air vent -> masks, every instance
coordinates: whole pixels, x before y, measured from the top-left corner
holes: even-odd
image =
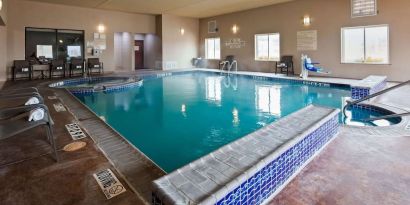
[[[360,17],[373,16],[377,15],[377,0],[351,0],[351,6],[352,14],[352,18]]]
[[[216,21],[209,21],[208,24],[208,33],[216,33],[218,30]]]

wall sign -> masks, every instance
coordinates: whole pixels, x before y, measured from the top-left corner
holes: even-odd
[[[242,40],[239,38],[235,38],[231,39],[225,42],[225,46],[231,49],[239,49],[245,47],[246,42]]]
[[[297,50],[300,51],[316,51],[317,49],[317,30],[311,30],[307,31],[301,31],[297,32]]]

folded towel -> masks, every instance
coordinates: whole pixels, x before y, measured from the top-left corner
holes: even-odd
[[[36,97],[30,97],[26,103],[24,104],[26,105],[30,105],[39,104],[40,102],[38,98]]]
[[[38,121],[43,119],[45,115],[45,110],[42,108],[38,108],[31,110],[29,116],[29,120],[27,121]]]

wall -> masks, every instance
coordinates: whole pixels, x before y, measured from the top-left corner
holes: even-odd
[[[118,32],[114,34],[114,66],[116,71],[130,71],[134,70],[134,66],[133,47],[133,34],[128,32]]]
[[[135,34],[135,40],[143,40],[144,42],[144,66],[145,68],[156,69],[161,69],[156,67],[156,62],[162,60],[161,55],[162,50],[160,37],[156,34]],[[134,59],[135,61],[135,56]]]
[[[165,14],[162,17],[162,49],[163,69],[165,70],[179,68],[192,68],[191,59],[198,56],[198,52],[199,20],[193,18],[181,17]],[[180,29],[184,27],[185,34],[181,36]]]
[[[6,46],[7,42],[7,23],[8,25],[7,18],[7,12],[8,4],[7,0],[3,0],[3,7],[1,11],[0,12],[0,17],[6,25],[4,26],[0,26],[0,84],[2,84],[1,81],[5,81],[6,80],[6,76],[7,48]]]
[[[51,4],[26,1],[10,1],[8,6],[7,49],[8,54],[7,59],[8,68],[12,65],[12,61],[16,59],[24,59],[25,43],[25,27],[33,27],[52,28],[85,30],[85,40],[88,41],[92,40],[94,32],[97,32],[97,27],[100,23],[106,25],[107,44],[107,48],[100,57],[104,64],[106,71],[114,71],[115,67],[114,62],[114,32],[145,33],[155,33],[155,16],[151,15],[134,14],[102,10]],[[4,72],[4,68],[1,70]]]
[[[389,80],[398,81],[408,80],[410,73],[408,58],[410,56],[409,41],[410,26],[405,19],[410,19],[410,0],[378,0],[379,15],[372,17],[350,18],[350,0],[297,0],[292,2],[235,13],[200,20],[200,55],[204,58],[204,39],[208,37],[221,36],[221,44],[232,38],[240,38],[246,42],[245,48],[237,49],[230,49],[222,45],[221,56],[235,55],[239,63],[239,70],[266,72],[274,72],[274,62],[255,62],[254,57],[254,35],[260,33],[280,32],[281,36],[281,55],[289,54],[293,55],[296,66],[296,72],[300,73],[300,65],[299,61],[301,53],[296,50],[296,32],[303,30],[318,30],[318,51],[304,52],[312,57],[315,61],[319,61],[325,67],[332,72],[331,76],[351,78],[363,78],[370,74],[387,75]],[[341,64],[341,36],[340,31],[341,27],[371,25],[390,24],[390,59],[391,65],[371,65]],[[211,20],[216,20],[220,31],[216,34],[207,34],[207,23]],[[307,14],[313,18],[312,25],[306,29],[302,24],[302,17]],[[235,36],[231,31],[231,27],[235,24],[239,26],[239,31]],[[208,66],[215,68],[217,61],[208,61]]]

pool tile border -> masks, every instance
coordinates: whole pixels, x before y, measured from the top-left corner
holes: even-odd
[[[351,88],[351,95],[352,99],[357,100],[361,99],[378,92],[384,89],[387,85],[387,77],[385,76],[374,76],[374,75],[368,77],[357,83],[352,85]]]
[[[337,135],[340,126],[338,122],[338,116],[339,110],[329,109],[331,112],[322,112],[324,108],[313,106],[309,106],[301,110],[267,126],[220,149],[154,182],[155,191],[153,193],[152,204],[159,205],[182,204],[214,204],[218,205],[239,204],[260,204],[274,195],[294,176],[310,161],[312,157]],[[223,161],[224,153],[226,153],[225,157],[234,157],[239,156],[240,151],[236,149],[225,151],[229,147],[235,147],[234,143],[240,144],[250,140],[261,148],[262,152],[256,153],[254,149],[250,149],[244,156],[255,157],[253,161],[244,157],[240,160],[228,162],[228,167],[234,168],[227,175],[235,178],[227,183],[217,184],[219,183],[215,176],[205,180],[202,171],[195,171],[194,167],[200,164],[200,160],[215,156],[217,160]],[[321,113],[307,120],[313,121],[307,129],[301,133],[292,133],[291,127],[281,130],[276,125],[281,121],[285,121],[290,118],[293,123],[295,119],[306,120],[311,112]],[[277,134],[285,135],[291,133],[297,136],[287,141],[274,151],[262,153],[265,150],[269,150],[269,145],[264,146],[264,143],[275,144],[268,136],[270,131]],[[211,193],[203,190],[216,190]],[[258,153],[263,158],[257,158]],[[174,177],[180,178],[175,182]],[[256,165],[251,164],[256,160]]]

